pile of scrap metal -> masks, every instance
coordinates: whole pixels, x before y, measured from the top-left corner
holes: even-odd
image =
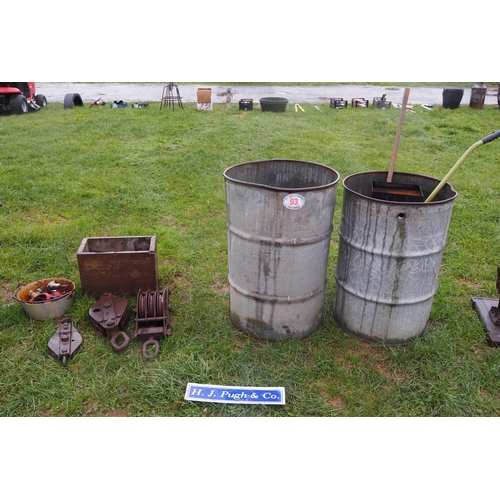
[[[33,303],[41,303],[53,301],[59,299],[72,291],[69,284],[56,280],[46,283],[39,281],[36,282],[37,288],[28,292],[29,300],[26,302]]]
[[[373,102],[373,107],[383,109],[390,109],[392,103],[386,99],[386,94],[383,94],[380,98],[378,97],[374,97]]]
[[[115,100],[114,102],[110,104],[110,107],[113,108],[124,108],[128,106],[128,103],[123,101],[124,100]]]
[[[139,290],[137,297],[137,305],[134,311],[136,315],[135,322],[136,328],[131,337],[124,331],[129,318],[129,309],[127,299],[107,293],[103,294],[93,305],[89,310],[91,321],[97,334],[109,341],[114,352],[123,352],[129,345],[132,340],[142,343],[142,353],[145,358],[152,359],[159,355],[160,341],[171,335],[170,320],[170,308],[169,300],[170,292],[167,288],[161,291],[149,291],[143,292]]]
[[[117,296],[110,293],[105,293],[90,307],[89,312],[91,323],[96,334],[109,342],[113,351],[117,353],[124,352],[133,340],[142,344],[142,353],[145,358],[152,359],[159,355],[160,347],[160,341],[171,335],[170,318],[171,307],[169,301],[170,293],[169,288],[159,291],[139,291],[137,298],[137,306],[133,309],[136,314],[135,323],[135,330],[131,335],[125,332],[130,316],[130,308],[126,298]],[[79,349],[83,341],[82,335],[73,327],[71,318],[64,318],[56,331],[49,341],[48,346],[49,354],[66,366],[69,359],[73,357]]]
[[[106,106],[104,105],[107,104],[103,101],[101,101],[101,98],[99,98],[95,100],[87,107],[91,108],[95,106],[100,107]]]
[[[161,341],[171,335],[170,318],[170,292],[168,288],[160,289],[158,282],[158,267],[156,249],[156,236],[147,236],[107,237],[84,238],[77,252],[77,256],[82,294],[97,298],[89,310],[90,322],[96,334],[109,342],[113,351],[117,353],[123,353],[133,340],[141,344],[143,357],[152,359],[159,355]],[[32,319],[63,318],[74,297],[75,285],[70,280],[50,278],[33,282],[28,285],[19,286],[14,295]],[[49,354],[66,366],[67,362],[79,349],[83,341],[82,336],[73,326],[71,318],[65,317],[49,342]],[[129,303],[136,297],[135,316],[135,331],[127,333],[127,326],[131,313]]]
[[[369,102],[367,99],[361,98],[353,98],[351,101],[351,106],[354,108],[365,108],[369,106]]]

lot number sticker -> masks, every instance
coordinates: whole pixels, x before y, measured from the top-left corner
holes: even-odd
[[[288,209],[292,210],[296,210],[300,209],[304,206],[305,202],[305,198],[302,195],[298,194],[290,194],[286,196],[285,196],[283,200],[283,205]]]

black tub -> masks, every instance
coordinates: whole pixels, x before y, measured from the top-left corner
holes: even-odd
[[[288,103],[288,99],[279,97],[264,97],[259,100],[261,107],[261,111],[285,112]]]
[[[457,109],[460,105],[462,98],[463,98],[464,90],[459,88],[445,88],[443,91],[443,108],[452,109]]]

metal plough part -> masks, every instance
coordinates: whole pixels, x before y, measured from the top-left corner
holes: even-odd
[[[489,346],[498,348],[500,345],[500,299],[488,298],[472,297],[472,303],[484,325],[486,329],[487,333],[486,339]],[[497,271],[496,287],[499,294],[500,294],[500,266],[498,266]]]
[[[500,299],[498,303],[496,306],[492,306],[489,312],[490,317],[495,326],[500,327]],[[500,266],[498,266],[497,271],[496,289],[500,295]]]
[[[67,365],[67,361],[76,353],[81,346],[83,341],[81,334],[73,327],[71,317],[62,319],[58,328],[49,341],[48,347],[49,354],[59,361],[65,366]]]
[[[170,309],[169,300],[170,292],[167,288],[161,291],[152,291],[142,292],[140,289],[137,296],[136,317],[136,329],[132,339],[142,343],[142,353],[145,358],[151,359],[156,357],[159,353],[160,346],[159,341],[171,335],[169,313]],[[148,352],[152,346],[153,353]]]
[[[130,343],[130,338],[123,330],[127,322],[129,314],[128,304],[125,298],[115,296],[110,293],[104,293],[94,304],[89,310],[89,313],[95,332],[109,341],[114,352],[121,352],[125,350]]]

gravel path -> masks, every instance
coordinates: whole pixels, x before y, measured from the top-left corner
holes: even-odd
[[[404,87],[388,87],[372,85],[357,85],[305,86],[259,86],[236,85],[232,88],[233,96],[233,102],[237,102],[241,99],[252,99],[256,101],[263,97],[286,97],[290,102],[307,103],[329,103],[330,98],[341,98],[350,101],[354,98],[363,98],[372,101],[374,97],[380,97],[386,93],[386,100],[401,104]],[[66,93],[79,93],[85,103],[94,101],[99,98],[106,103],[121,100],[128,102],[146,101],[159,102],[161,98],[164,86],[168,83],[142,84],[96,83],[43,83],[37,83],[37,93],[44,94],[49,102],[63,102]],[[442,104],[443,94],[443,88],[437,87],[412,87],[410,93],[409,104]],[[199,87],[212,87],[212,102],[225,102],[225,86],[201,84],[179,85],[179,91],[183,102],[196,102],[196,92]],[[488,89],[485,104],[490,105],[497,104],[497,89]],[[471,88],[464,88],[464,94],[460,105],[468,105],[470,97]]]

